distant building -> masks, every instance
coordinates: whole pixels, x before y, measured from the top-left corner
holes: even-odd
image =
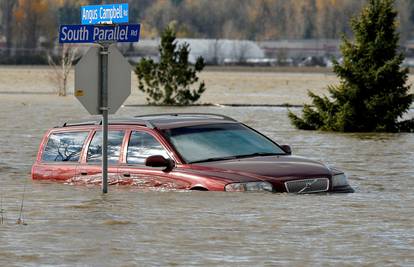
[[[202,56],[207,64],[215,64],[219,65],[230,64],[235,65],[239,64],[260,65],[305,66],[321,66],[332,67],[332,58],[336,58],[340,61],[342,56],[340,50],[341,39],[312,39],[271,41],[257,42],[245,40],[211,39],[203,39],[177,38],[178,44],[188,43],[190,47],[189,61],[192,63],[196,62],[197,57]],[[145,57],[158,61],[159,57],[158,47],[161,39],[146,39],[134,44],[118,44],[124,54],[133,62],[138,62],[140,58]],[[414,39],[403,44],[401,49],[405,54],[407,58],[403,65],[414,66]]]
[[[189,58],[190,62],[195,62],[198,56],[202,56],[207,63],[214,64],[230,64],[245,63],[256,60],[264,59],[265,55],[262,49],[255,42],[246,40],[211,39],[178,39],[178,44],[188,43],[191,49]]]
[[[190,51],[189,58],[189,62],[195,63],[198,57],[202,56],[207,64],[231,64],[246,63],[265,59],[265,55],[262,49],[255,42],[246,40],[211,39],[191,39],[187,38],[183,39],[177,38],[178,44],[181,45],[185,43],[189,44]],[[160,39],[156,39],[152,40],[142,40],[138,43],[133,45],[132,51],[128,45],[121,45],[122,49],[126,55],[133,61],[137,61],[142,57],[149,57],[157,60],[159,56],[158,47],[160,43]]]
[[[340,40],[334,39],[307,39],[305,40],[291,40],[271,41],[259,42],[258,44],[264,52],[266,57],[273,58],[281,58],[279,57],[294,58],[319,57],[333,56],[337,57],[340,56],[339,45],[340,47]]]

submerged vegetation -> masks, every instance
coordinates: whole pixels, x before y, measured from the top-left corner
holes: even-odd
[[[328,87],[330,98],[326,96],[321,97],[309,92],[314,107],[306,104],[303,110],[303,117],[299,117],[290,111],[289,116],[293,124],[299,129],[312,130],[322,130],[348,132],[369,132],[374,131],[385,132],[414,131],[414,119],[400,122],[404,113],[407,112],[413,100],[413,95],[408,93],[410,88],[407,84],[409,68],[400,68],[404,56],[398,50],[399,35],[396,30],[397,24],[396,20],[397,14],[393,7],[394,0],[370,0],[359,16],[352,20],[351,25],[356,39],[353,43],[344,37],[341,49],[343,56],[343,62],[334,61],[334,71],[340,79],[340,85],[332,85]]]

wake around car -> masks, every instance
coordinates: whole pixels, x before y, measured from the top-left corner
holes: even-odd
[[[115,119],[109,122],[108,146],[109,184],[133,185],[143,189],[158,190],[185,190],[255,192],[259,191],[301,193],[335,192],[348,193],[355,192],[348,182],[347,176],[341,171],[331,168],[317,161],[291,155],[290,147],[286,145],[279,145],[262,134],[246,125],[226,116],[216,114],[180,113],[178,114],[160,114],[140,116],[124,119]],[[101,182],[102,139],[101,120],[88,120],[76,122],[67,122],[63,126],[50,129],[45,134],[40,145],[36,161],[32,168],[32,178],[36,180],[58,180],[73,184],[97,184]]]

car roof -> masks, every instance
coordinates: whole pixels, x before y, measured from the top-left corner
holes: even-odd
[[[153,129],[155,128],[160,129],[169,129],[190,126],[223,123],[238,123],[237,121],[225,115],[208,113],[166,113],[164,114],[153,114],[143,115],[125,118],[114,118],[109,120],[109,125],[137,125],[147,127]],[[98,117],[75,121],[66,121],[63,125],[57,127],[70,127],[77,126],[100,125],[102,124],[102,119]]]

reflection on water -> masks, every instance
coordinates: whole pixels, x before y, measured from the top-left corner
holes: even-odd
[[[0,132],[0,197],[2,204],[4,223],[0,225],[0,266],[33,266],[44,265],[75,266],[79,265],[106,266],[230,265],[237,266],[268,265],[326,265],[414,266],[414,134],[339,134],[293,130],[287,118],[287,110],[283,108],[227,108],[197,107],[187,108],[145,107],[121,109],[118,116],[168,112],[198,112],[221,113],[235,118],[263,132],[281,144],[291,144],[294,154],[321,160],[346,171],[350,177],[350,182],[357,191],[353,194],[337,195],[300,195],[257,193],[246,194],[211,192],[144,192],[133,187],[111,186],[108,195],[102,196],[99,185],[77,186],[48,182],[33,182],[29,178],[31,164],[34,160],[40,139],[45,130],[66,120],[81,118],[86,113],[72,101],[55,98],[56,102],[21,105],[1,101],[0,114],[14,114],[2,118]],[[23,218],[27,225],[16,225],[25,182],[26,188]]]

